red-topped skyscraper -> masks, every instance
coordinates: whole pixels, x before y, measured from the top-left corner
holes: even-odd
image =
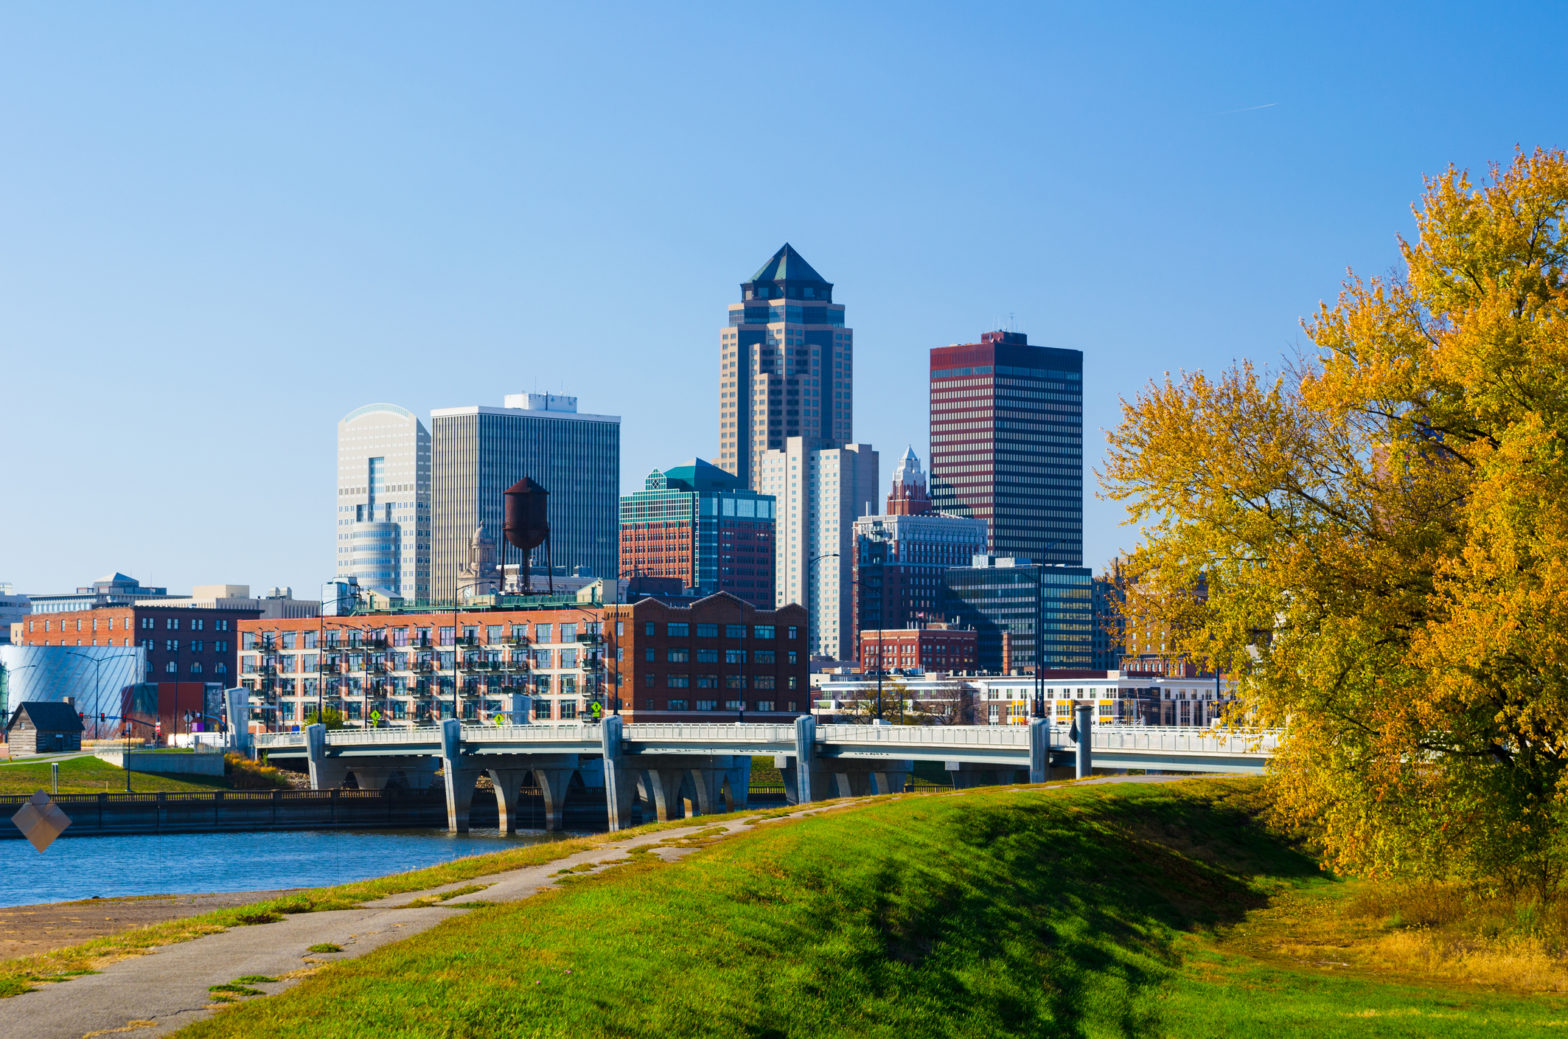
[[[996,331],[983,333],[979,343],[932,348],[930,355],[931,498],[937,511],[986,520],[991,554],[1053,565],[1082,567],[1083,465],[1082,432],[1082,353],[1077,350],[1031,346],[1022,332]]]

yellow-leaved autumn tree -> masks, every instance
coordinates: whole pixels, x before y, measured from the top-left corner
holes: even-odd
[[[1182,633],[1182,649],[1234,672],[1252,719],[1287,730],[1272,786],[1278,811],[1316,832],[1331,867],[1357,873],[1456,877],[1552,898],[1568,870],[1568,424],[1568,156],[1557,151],[1520,155],[1479,184],[1455,169],[1427,182],[1414,242],[1401,241],[1404,276],[1346,282],[1340,297],[1305,326],[1315,349],[1271,376],[1243,363],[1222,374],[1168,377],[1125,406],[1102,476],[1108,495],[1125,502],[1146,536],[1130,564],[1146,600]],[[1207,597],[1184,594],[1205,576]]]

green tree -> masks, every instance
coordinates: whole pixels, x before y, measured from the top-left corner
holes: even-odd
[[[336,730],[345,728],[345,722],[342,712],[335,708],[328,707],[323,710],[318,717],[318,713],[314,709],[305,715],[304,722],[307,726],[321,721],[327,730]]]
[[[1562,824],[1568,801],[1568,289],[1568,156],[1540,151],[1495,168],[1480,186],[1454,168],[1428,181],[1414,242],[1401,241],[1405,271],[1388,279],[1348,279],[1339,298],[1305,326],[1314,349],[1269,375],[1244,362],[1219,375],[1168,377],[1129,403],[1111,438],[1103,485],[1144,529],[1145,541],[1132,558],[1139,603],[1181,633],[1180,649],[1233,671],[1240,678],[1244,709],[1289,733],[1274,774],[1277,810],[1315,831],[1334,868],[1376,874],[1456,875],[1554,896],[1563,882],[1568,855]],[[1208,595],[1190,594],[1203,573]]]

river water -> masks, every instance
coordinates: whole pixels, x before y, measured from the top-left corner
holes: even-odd
[[[26,840],[0,840],[0,907],[90,898],[173,893],[223,892],[321,886],[354,881],[441,863],[454,859],[569,836],[530,831],[504,837],[496,831],[479,830],[458,836],[442,831],[321,831],[113,836],[58,839],[40,854]]]

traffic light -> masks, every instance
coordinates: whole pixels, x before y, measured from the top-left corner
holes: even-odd
[[[106,722],[106,712],[100,711],[100,723]]]

